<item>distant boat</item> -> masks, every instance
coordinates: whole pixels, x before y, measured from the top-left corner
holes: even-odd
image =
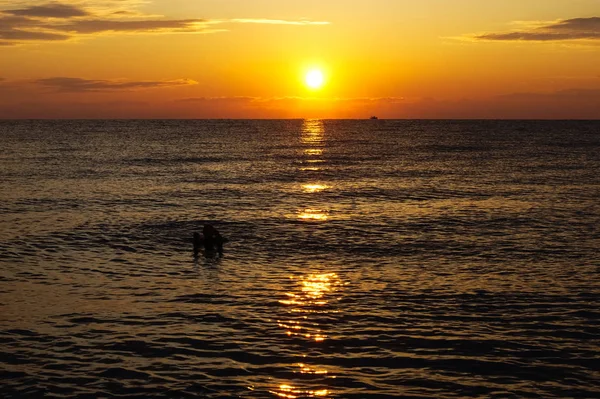
[[[371,116],[370,119],[373,120],[377,120],[380,119],[376,116]]]

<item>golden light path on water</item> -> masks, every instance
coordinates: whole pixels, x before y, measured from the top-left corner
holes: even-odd
[[[319,149],[307,149],[303,152],[307,155],[310,156],[319,156],[323,155],[323,150]]]
[[[325,149],[325,128],[322,120],[305,120],[302,130],[301,137],[301,142],[305,147],[302,153],[302,166],[299,171],[308,172],[317,172],[322,169],[318,165],[325,163],[323,157]],[[310,221],[323,222],[329,219],[329,210],[312,207],[306,207],[299,210],[297,217],[303,221]],[[316,194],[331,188],[330,186],[319,182],[310,182],[302,185],[302,192],[309,194]]]
[[[284,330],[286,335],[291,338],[305,340],[318,344],[327,340],[329,335],[324,331],[328,326],[321,326],[317,316],[340,312],[334,306],[339,299],[339,289],[344,285],[336,272],[318,272],[297,276],[289,276],[294,288],[288,291],[285,298],[278,301],[286,308],[287,318],[277,320],[278,327]],[[301,151],[300,155],[302,162],[299,168],[300,172],[320,172],[325,162],[323,156],[325,152],[325,130],[322,120],[305,120],[301,135],[301,142],[304,147]],[[300,221],[325,222],[329,219],[329,210],[314,206],[319,194],[332,187],[317,180],[301,184],[301,194],[313,196],[308,201],[311,205],[298,210],[297,217]],[[280,384],[269,392],[279,397],[291,399],[302,398],[317,398],[332,397],[332,390],[321,387],[301,387],[290,381]],[[294,373],[302,375],[325,376],[329,378],[336,378],[328,370],[321,366],[308,364],[304,361],[294,365],[295,369]],[[304,358],[304,353],[298,355]]]
[[[279,387],[279,391],[273,393],[280,397],[284,398],[293,399],[300,397],[325,397],[330,394],[327,389],[312,391],[307,391],[298,389],[293,386],[283,384]]]
[[[318,209],[313,209],[307,208],[299,213],[298,218],[302,220],[324,221],[328,220],[328,212],[324,210]]]
[[[322,168],[316,167],[301,167],[300,170],[303,171],[318,171]]]
[[[287,298],[278,301],[288,309],[289,318],[277,321],[279,327],[285,330],[286,335],[290,337],[320,343],[328,339],[328,335],[322,330],[328,326],[322,326],[315,320],[316,316],[340,312],[335,308],[335,304],[339,299],[339,291],[344,285],[337,273],[313,273],[300,276],[289,276],[290,280],[294,285],[294,289],[286,293]],[[289,382],[280,385],[270,392],[280,397],[292,399],[307,397],[331,397],[331,390],[320,387],[316,389],[308,389],[296,386]],[[297,370],[293,372],[304,375],[325,376],[335,378],[326,368],[316,365],[310,365],[303,362],[296,363]]]
[[[302,186],[304,192],[311,193],[315,193],[323,191],[329,188],[329,186],[322,184],[306,184]]]
[[[322,145],[324,142],[324,136],[323,138],[324,130],[324,125],[322,120],[318,119],[308,119],[304,121],[302,133],[302,144],[311,144]]]

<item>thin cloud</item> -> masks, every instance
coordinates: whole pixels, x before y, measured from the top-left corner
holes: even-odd
[[[28,29],[37,27],[41,25],[41,23],[39,20],[17,15],[13,15],[0,11],[0,30],[5,31],[15,29]]]
[[[516,93],[477,99],[440,100],[396,97],[370,98],[321,98],[299,97],[203,97],[182,99],[163,104],[158,108],[168,114],[162,116],[192,118],[228,118],[232,117],[255,118],[290,118],[305,117],[368,118],[371,114],[386,118],[461,119],[599,119],[598,111],[600,104],[600,89],[575,88],[555,92],[529,93]]]
[[[329,25],[331,22],[323,21],[297,20],[290,20],[268,19],[233,19],[229,20],[225,20],[220,22],[244,23],[251,24],[257,24],[280,25],[294,25],[298,26],[313,25]]]
[[[223,96],[221,97],[204,97],[186,98],[174,100],[175,102],[180,103],[207,103],[211,102],[232,103],[247,103],[256,101],[260,98],[256,97],[239,96],[229,97]]]
[[[374,103],[397,104],[405,101],[404,97],[365,97],[337,98],[315,97],[288,96],[278,97],[262,97],[240,96],[223,96],[219,97],[200,97],[186,98],[174,100],[176,102],[192,103],[211,102],[215,101],[224,102],[251,102],[260,104],[287,101],[318,102],[323,102],[338,103],[342,102],[361,103]]]
[[[88,92],[119,91],[128,91],[148,89],[172,87],[192,85],[196,85],[198,82],[188,79],[183,79],[163,81],[132,81],[110,80],[95,80],[67,77],[53,77],[51,78],[39,79],[32,82],[35,84],[55,89],[60,92],[73,92],[77,93]]]
[[[81,17],[89,15],[87,11],[79,7],[67,4],[53,3],[25,8],[21,9],[5,10],[4,14],[41,18],[64,18]]]
[[[382,118],[437,119],[600,119],[600,88],[579,88],[550,92],[518,93],[472,99],[443,100],[393,97],[385,98],[329,98],[275,97],[203,97],[174,100],[157,96],[144,96],[141,102],[133,90],[126,92],[113,91],[118,96],[96,95],[93,90],[86,95],[40,90],[32,81],[8,81],[15,86],[11,95],[0,96],[0,118],[224,118],[304,118],[308,117],[365,119],[372,115],[377,115]],[[121,81],[108,81],[114,83],[126,83]],[[139,82],[128,82],[134,85]]]
[[[5,46],[31,42],[59,41],[100,34],[117,34],[121,33],[134,34],[165,33],[213,33],[225,31],[225,29],[215,29],[210,27],[221,24],[259,24],[304,26],[329,24],[329,22],[304,20],[252,19],[209,20],[200,18],[178,19],[170,19],[159,16],[142,14],[137,8],[145,2],[137,0],[105,0],[99,1],[73,0],[69,2],[55,2],[32,6],[25,6],[21,3],[11,6],[9,2],[0,0],[0,46]]]
[[[86,34],[90,34],[106,32],[153,32],[160,31],[183,32],[195,32],[202,31],[207,21],[200,19],[188,19],[186,20],[148,20],[138,21],[98,20],[87,20],[75,21],[69,24],[66,24],[54,26],[55,29],[71,33]]]
[[[600,17],[592,17],[588,18],[578,18],[563,20],[556,22],[541,24],[537,23],[531,28],[507,32],[479,34],[471,37],[477,40],[498,41],[558,41],[581,40],[600,40]]]
[[[13,30],[0,31],[0,45],[7,45],[16,44],[13,42],[22,40],[27,41],[56,41],[67,40],[71,36],[64,34],[48,32],[28,31],[15,29],[11,29]],[[1,41],[5,39],[5,42]]]
[[[596,100],[600,99],[600,89],[591,89],[574,88],[570,89],[566,89],[553,92],[541,93],[514,93],[498,96],[497,99],[514,100],[519,100],[526,101],[539,99],[564,100],[578,100],[592,99]]]

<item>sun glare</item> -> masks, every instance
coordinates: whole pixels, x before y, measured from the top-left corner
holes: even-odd
[[[308,87],[312,89],[318,89],[322,87],[324,83],[325,79],[323,73],[319,70],[315,69],[308,72],[305,77],[305,81]]]

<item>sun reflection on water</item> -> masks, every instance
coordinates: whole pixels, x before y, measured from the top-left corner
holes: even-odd
[[[327,221],[329,217],[328,212],[324,210],[316,209],[305,209],[299,212],[298,218],[302,220],[313,221]]]
[[[279,386],[277,391],[272,391],[270,392],[282,398],[294,399],[300,397],[317,398],[321,398],[326,397],[330,394],[329,390],[325,389],[317,390],[306,390],[300,389],[291,385],[283,384]]]
[[[322,169],[318,167],[314,167],[310,166],[312,167],[301,167],[300,170],[303,171],[318,171]]]
[[[315,274],[307,276],[302,282],[302,290],[308,298],[315,299],[322,298],[326,292],[330,292],[332,289],[332,280],[339,279],[335,273],[331,273],[327,274]]]
[[[324,141],[323,135],[325,131],[323,121],[318,119],[309,119],[304,121],[302,132],[302,143],[310,145],[322,145]]]
[[[302,130],[301,137],[301,143],[307,147],[302,150],[302,165],[299,171],[308,172],[318,172],[322,170],[318,165],[325,163],[323,158],[325,145],[325,130],[323,120],[305,120]],[[326,222],[329,218],[329,210],[320,208],[323,204],[318,195],[308,198],[303,208],[299,209],[297,214],[297,218],[302,221],[315,222]],[[311,194],[315,195],[331,188],[331,186],[317,181],[302,184],[302,192],[306,194]],[[314,178],[312,173],[310,179]]]
[[[326,389],[302,388],[298,386],[292,385],[292,383],[279,384],[275,390],[269,392],[281,398],[319,398],[332,397],[332,390]],[[313,367],[303,363],[299,363],[294,365],[297,369],[294,373],[313,376],[316,377],[335,378],[335,376],[330,376],[327,370],[317,367]]]
[[[336,292],[343,285],[337,273],[314,273],[300,276],[290,276],[294,288],[285,293],[285,298],[278,301],[285,309],[285,315],[277,321],[277,325],[289,338],[320,346],[328,337],[325,329],[335,327],[322,324],[331,322],[331,314],[338,312],[333,305],[338,299]],[[301,135],[302,148],[298,154],[301,160],[299,170],[303,173],[298,197],[303,201],[297,212],[297,218],[302,221],[311,222],[327,222],[330,213],[329,204],[320,194],[326,190],[331,189],[331,184],[324,183],[319,173],[326,165],[325,156],[325,132],[323,120],[305,120]],[[328,389],[322,389],[324,380],[336,378],[323,367],[303,363],[293,364],[293,373],[298,375],[298,380],[279,381],[278,385],[273,384],[270,388],[270,392],[280,398],[321,398],[332,397],[332,392]],[[307,380],[312,381],[317,385],[306,385]],[[307,356],[300,352],[299,356]]]
[[[302,186],[304,192],[311,193],[315,193],[323,191],[329,188],[330,188],[330,186],[322,184],[306,184]]]
[[[323,314],[337,312],[331,309],[332,300],[337,300],[335,293],[342,284],[339,276],[335,273],[321,273],[319,274],[310,274],[299,278],[291,277],[292,280],[297,281],[298,287],[295,291],[286,293],[287,298],[279,301],[280,303],[289,307],[289,312],[293,314],[301,314],[303,318],[292,320],[278,320],[277,322],[279,327],[285,330],[288,336],[307,339],[316,342],[321,342],[327,339],[327,335],[323,333],[319,323],[310,320],[309,315],[318,313]]]
[[[323,155],[323,150],[321,149],[305,149],[304,152],[305,155],[310,156],[319,156]]]
[[[324,163],[322,157],[324,153],[325,143],[325,132],[324,125],[322,120],[314,119],[316,120],[305,120],[303,126],[301,136],[301,142],[305,147],[302,153],[304,158],[302,162],[304,164],[309,164]],[[299,170],[306,171],[318,171],[322,169],[314,166],[304,166]]]
[[[324,375],[328,374],[328,371],[324,369],[320,369],[311,367],[303,363],[298,363],[297,365],[300,369],[299,373],[304,374],[320,375]]]

